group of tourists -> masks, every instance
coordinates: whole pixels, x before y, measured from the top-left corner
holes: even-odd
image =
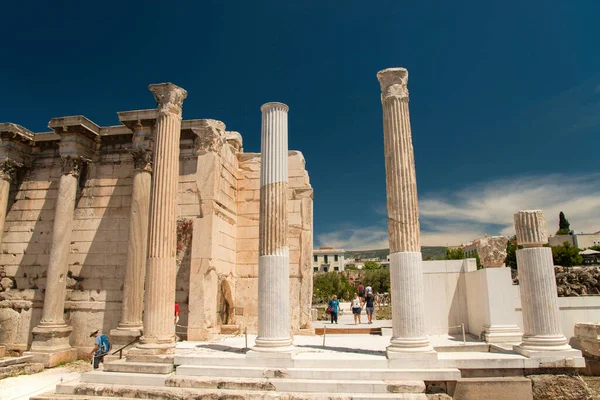
[[[358,292],[354,294],[354,297],[351,302],[351,307],[354,318],[354,324],[361,324],[361,313],[364,306],[368,320],[368,324],[372,324],[372,320],[374,312],[375,297],[370,286],[365,287],[360,283],[358,287]],[[339,302],[336,295],[334,295],[328,304],[327,311],[331,318],[331,324],[338,324]]]

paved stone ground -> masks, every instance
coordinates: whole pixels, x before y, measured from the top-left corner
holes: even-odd
[[[47,369],[40,373],[32,375],[22,375],[0,380],[0,400],[27,400],[31,397],[54,389],[55,386],[62,381],[65,382],[78,379],[82,373],[91,369],[91,365],[85,361],[77,361],[61,367]]]

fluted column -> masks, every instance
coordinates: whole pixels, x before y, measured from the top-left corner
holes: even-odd
[[[528,210],[516,212],[514,218],[518,244],[525,248],[516,251],[520,291],[522,307],[524,333],[521,344],[514,349],[524,354],[526,350],[541,351],[553,351],[570,350],[566,337],[562,335],[552,251],[549,247],[541,247],[548,242],[545,220],[541,210]]]
[[[0,162],[0,249],[1,249],[3,237],[5,221],[7,210],[11,183],[14,178],[18,164],[11,160],[7,159],[7,160]]]
[[[150,201],[151,173],[151,152],[145,148],[132,149],[134,165],[131,206],[128,239],[128,254],[124,280],[123,295],[123,304],[120,323],[117,330],[131,332],[138,336],[141,336],[144,288],[144,281],[146,270],[148,235],[148,228]],[[113,333],[118,336],[118,332]]]
[[[69,336],[73,328],[66,325],[64,318],[64,311],[67,273],[74,213],[78,184],[78,179],[85,161],[81,156],[61,156],[62,175],[60,179],[56,202],[49,262],[47,272],[46,285],[41,322],[32,331],[34,337],[31,348],[31,353],[37,361],[41,362],[48,366],[53,366],[61,362],[70,361],[76,356],[76,351],[71,349],[69,342]]]
[[[381,86],[384,127],[384,140],[390,258],[390,271],[393,317],[393,329],[391,343],[388,349],[388,357],[393,357],[395,353],[432,351],[425,329],[424,316],[424,295],[422,265],[422,257],[420,249],[420,238],[415,167],[408,104],[408,71],[403,68],[391,68],[379,72],[377,76]]]
[[[179,150],[182,113],[182,104],[187,95],[185,90],[170,83],[162,83],[148,86],[158,102],[154,140],[154,157],[149,220],[146,280],[144,299],[143,334],[139,347],[149,349],[156,353],[166,352],[175,347],[174,316],[176,265],[176,228],[177,194],[179,171]]]
[[[290,332],[289,257],[289,249],[287,239],[288,222],[287,209],[288,165],[288,106],[277,102],[264,104],[261,108],[262,114],[260,196],[259,231],[258,298],[258,336],[253,350],[260,352],[289,352],[293,350]]]

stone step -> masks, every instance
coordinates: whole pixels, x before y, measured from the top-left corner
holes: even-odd
[[[4,367],[12,365],[19,364],[29,363],[33,362],[33,356],[22,356],[20,357],[14,357],[3,359],[0,360],[0,367]]]
[[[166,379],[173,374],[159,374],[137,373],[127,373],[123,372],[119,373],[100,371],[91,371],[82,374],[80,378],[80,382],[85,383],[96,383],[113,384],[132,385],[155,386],[165,386]]]
[[[166,386],[173,387],[199,389],[255,390],[263,391],[294,392],[298,393],[303,392],[316,393],[314,392],[346,394],[359,393],[423,393],[425,389],[424,381],[385,381],[380,379],[370,380],[364,380],[354,379],[350,376],[343,380],[310,379],[266,378],[213,377],[203,377],[176,375],[167,379]]]
[[[246,366],[187,365],[179,365],[176,370],[176,375],[215,377],[273,378],[308,379],[335,380],[342,380],[350,378],[364,380],[376,379],[383,380],[414,380],[437,381],[451,381],[460,379],[461,375],[459,370],[451,368],[443,369],[382,369],[366,368],[364,363],[361,368],[277,368]]]
[[[383,357],[379,358],[337,358],[333,359],[319,358],[320,359],[298,357],[287,360],[256,357],[249,359],[243,354],[227,354],[226,358],[222,354],[205,353],[207,354],[176,355],[174,361],[175,366],[176,365],[234,366],[284,367],[288,367],[309,368],[313,367],[328,368],[337,368],[341,365],[347,368],[363,368],[367,363],[370,368],[378,369],[384,369],[388,368],[388,360]]]
[[[109,362],[104,365],[104,372],[118,372],[150,374],[168,374],[174,371],[174,364],[157,363],[131,362],[123,359],[115,361]]]
[[[190,399],[201,400],[229,400],[234,399],[257,400],[420,400],[437,399],[423,393],[366,393],[338,394],[318,392],[314,393],[302,393],[267,391],[239,390],[198,389],[163,387],[164,388],[121,385],[107,385],[79,384],[75,394],[59,394],[51,392],[31,397],[30,400],[113,400],[117,398],[131,400],[186,400]]]
[[[321,327],[319,328],[315,328],[315,335],[323,335],[326,331],[326,334],[330,335],[337,334],[361,334],[382,335],[382,329],[379,327],[374,327],[370,328],[366,327],[362,328],[354,328],[332,327],[333,328],[325,327]]]

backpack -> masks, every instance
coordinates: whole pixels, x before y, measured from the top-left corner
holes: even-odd
[[[102,334],[100,337],[101,341],[99,348],[100,352],[103,353],[107,353],[110,351],[111,347],[108,337],[106,335]]]

